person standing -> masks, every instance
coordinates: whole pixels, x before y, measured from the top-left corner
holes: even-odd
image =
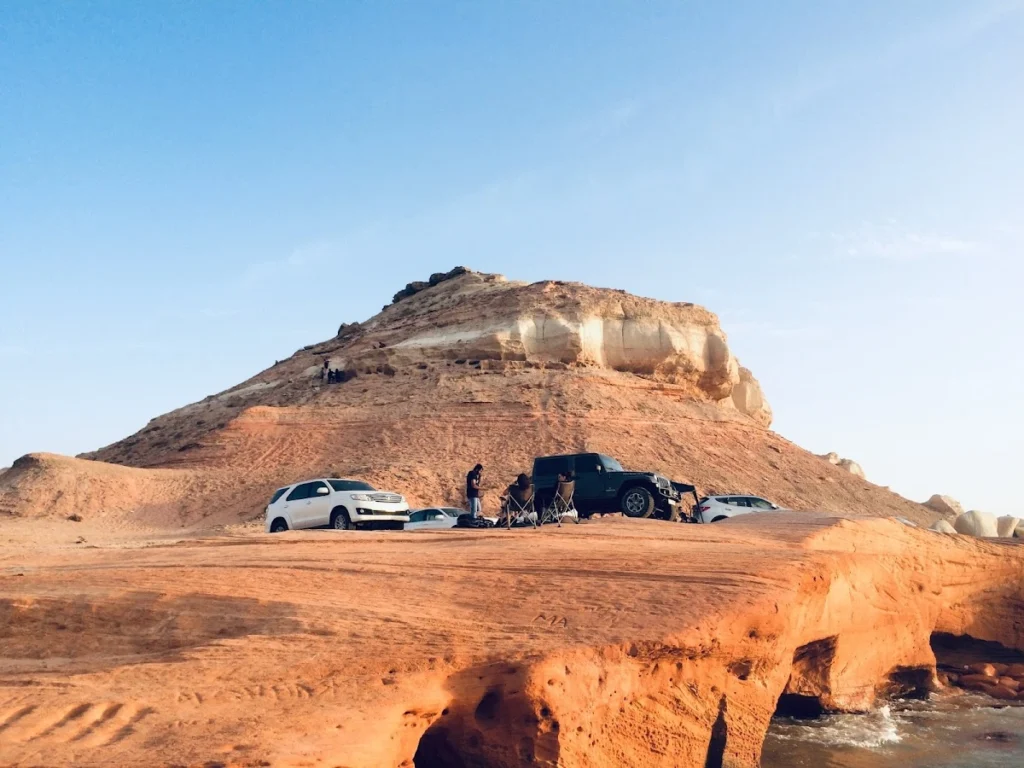
[[[470,514],[473,519],[479,518],[481,511],[481,502],[480,491],[481,475],[483,467],[481,464],[477,464],[467,475],[466,482],[466,494],[469,505]]]

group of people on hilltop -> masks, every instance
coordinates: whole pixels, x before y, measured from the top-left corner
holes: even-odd
[[[323,366],[320,371],[320,380],[329,384],[334,383],[343,383],[346,379],[346,374],[344,370],[338,369],[331,369],[329,359],[323,360]]]

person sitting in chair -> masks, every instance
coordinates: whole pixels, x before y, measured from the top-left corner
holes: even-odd
[[[501,499],[506,500],[510,497],[516,498],[519,501],[525,502],[528,497],[528,492],[532,485],[530,477],[524,473],[520,473],[517,477],[516,481],[509,485]]]
[[[573,503],[573,498],[575,487],[575,474],[572,470],[559,474],[558,481],[552,500],[545,508],[542,522],[559,522],[565,514],[575,510]],[[578,512],[575,520],[578,520]]]
[[[529,476],[524,473],[520,473],[515,481],[506,488],[505,492],[501,497],[501,517],[498,523],[506,522],[509,515],[515,515],[523,510],[527,511],[532,499],[532,482]]]

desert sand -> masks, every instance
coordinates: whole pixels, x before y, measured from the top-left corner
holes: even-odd
[[[937,631],[1024,647],[1019,610],[1024,598],[1024,546],[937,534],[887,520],[848,520],[794,513],[743,518],[709,527],[609,518],[560,528],[420,533],[310,531],[268,536],[248,526],[201,535],[112,535],[84,524],[9,522],[0,530],[0,764],[21,766],[412,766],[756,766],[765,727],[780,701],[811,701],[831,709],[862,711],[880,696],[938,685],[929,638]]]

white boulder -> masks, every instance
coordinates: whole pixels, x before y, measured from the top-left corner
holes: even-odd
[[[964,513],[963,508],[957,500],[949,496],[934,494],[928,501],[924,502],[924,506],[947,517],[954,518]]]
[[[957,517],[953,524],[954,529],[959,533],[972,536],[989,538],[998,537],[998,529],[996,517],[989,513],[976,510],[971,510]]]
[[[866,479],[865,473],[861,466],[853,460],[842,458],[834,452],[819,456],[832,464],[849,472],[862,479]]]
[[[861,466],[855,461],[848,459],[841,459],[838,466],[841,468],[845,469],[852,474],[862,479],[866,479],[865,473]]]
[[[997,533],[1000,538],[1009,538],[1013,537],[1022,519],[1012,516],[1002,516],[997,519]]]
[[[957,532],[953,525],[946,520],[942,519],[934,523],[929,529],[929,530],[945,534],[956,534]]]

